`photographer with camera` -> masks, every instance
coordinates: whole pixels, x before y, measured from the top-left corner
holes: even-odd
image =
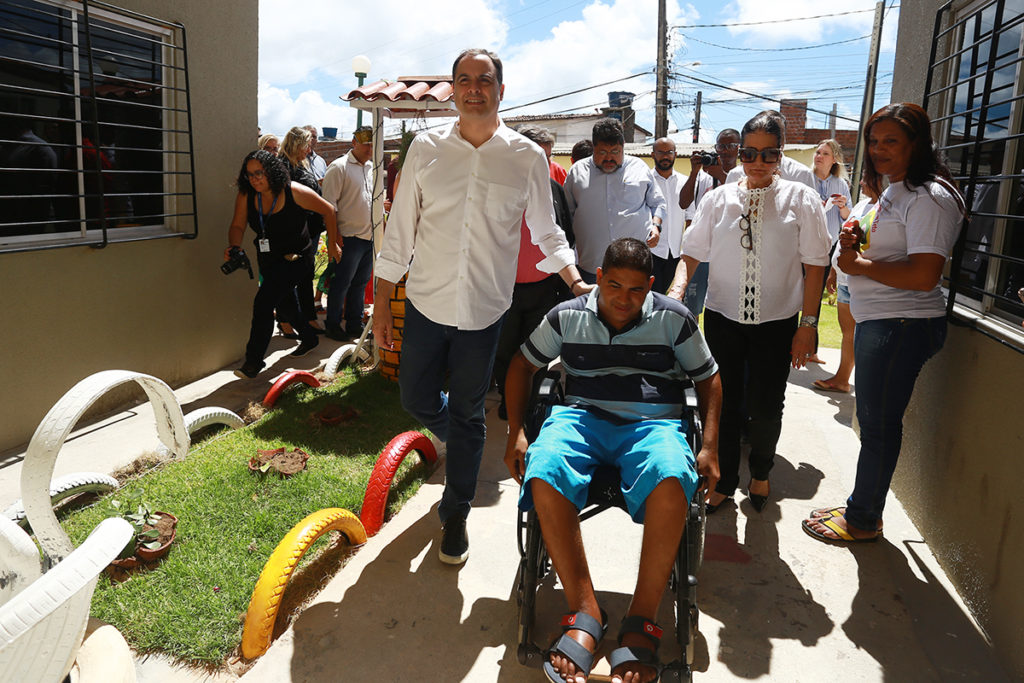
[[[340,260],[341,252],[337,237],[335,208],[312,190],[291,180],[283,162],[268,152],[259,149],[245,156],[237,181],[238,192],[228,236],[229,245],[224,254],[225,260],[233,267],[221,266],[225,274],[245,265],[242,260],[249,261],[240,246],[247,224],[257,234],[254,242],[262,283],[254,299],[251,327],[243,365],[234,372],[239,378],[255,378],[264,367],[263,359],[273,331],[275,307],[285,304],[288,297],[293,298],[296,286],[309,287],[313,264],[314,246],[306,226],[306,211],[313,211],[323,216],[328,232],[328,253],[332,262]],[[300,335],[300,343],[291,355],[295,357],[304,356],[319,344],[314,330],[301,315],[295,324]]]

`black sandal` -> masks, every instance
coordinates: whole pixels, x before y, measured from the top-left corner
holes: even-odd
[[[625,617],[622,622],[618,639],[620,647],[612,651],[608,658],[610,667],[612,672],[624,664],[636,662],[654,669],[655,673],[654,683],[659,681],[662,669],[657,653],[663,631],[656,623],[643,617],[634,615]],[[628,634],[639,634],[645,636],[653,645],[652,649],[621,646],[623,635]]]
[[[583,612],[568,613],[561,619],[562,634],[552,645],[545,654],[546,659],[543,665],[543,670],[548,680],[552,683],[564,683],[565,679],[555,670],[550,660],[550,654],[558,653],[571,661],[578,671],[585,671],[589,674],[592,667],[595,653],[607,629],[607,617],[605,611],[601,610],[602,623]],[[595,642],[595,652],[591,652],[576,640],[567,635],[568,630],[579,630],[591,636]]]

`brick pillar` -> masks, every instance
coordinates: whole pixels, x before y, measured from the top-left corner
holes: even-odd
[[[787,143],[794,144],[800,144],[805,143],[806,115],[807,100],[782,100],[780,103],[780,111],[786,119],[786,135]]]

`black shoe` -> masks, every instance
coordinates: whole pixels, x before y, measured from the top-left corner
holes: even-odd
[[[726,496],[720,503],[716,504],[706,503],[705,506],[705,514],[709,515],[714,513],[729,501],[731,500],[732,496]]]
[[[348,335],[338,326],[327,327],[325,334],[326,337],[332,340],[340,342],[348,341]]]
[[[245,378],[252,379],[257,377],[264,367],[264,363],[254,364],[246,362],[239,368],[234,371],[234,375],[239,378]]]
[[[325,335],[327,331],[323,328],[318,327],[310,325],[311,329],[312,328],[315,334],[320,335]]]
[[[290,355],[292,357],[303,357],[309,353],[319,345],[319,341],[315,336],[310,340],[301,342]]]
[[[277,327],[279,334],[283,337],[287,339],[299,339],[300,337],[296,332],[286,333],[280,324],[278,324]]]
[[[439,552],[439,558],[444,564],[457,565],[463,564],[469,556],[469,545],[465,519],[454,515],[444,524]]]
[[[768,502],[770,494],[770,489],[768,493],[763,495],[750,493],[748,483],[748,497],[752,505],[757,512],[761,512],[766,506]]]

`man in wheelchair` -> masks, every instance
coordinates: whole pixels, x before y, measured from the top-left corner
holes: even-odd
[[[712,491],[718,479],[717,434],[722,394],[717,367],[693,316],[677,301],[652,292],[652,254],[642,241],[625,237],[609,245],[597,274],[598,289],[554,307],[513,358],[505,383],[509,431],[505,462],[514,478],[521,484],[520,509],[535,507],[547,551],[564,588],[570,612],[562,619],[563,634],[551,647],[543,669],[550,681],[587,681],[598,645],[607,627],[607,618],[598,604],[583,547],[578,512],[585,505],[591,476],[599,464],[612,464],[620,470],[622,492],[632,519],[644,523],[641,556],[635,591],[618,636],[620,647],[609,655],[613,681],[642,683],[659,678],[659,662],[656,652],[662,630],[653,622],[677,554],[690,500],[702,474],[704,491]],[[554,407],[534,443],[528,444],[523,422],[534,372],[560,356],[566,375],[566,405]],[[686,376],[695,383],[704,430],[703,446],[695,458],[686,441],[686,423],[680,421]]]

